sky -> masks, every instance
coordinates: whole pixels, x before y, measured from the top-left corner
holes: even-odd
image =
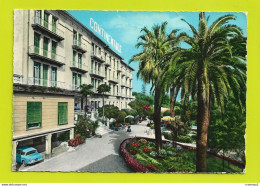
[[[141,11],[91,11],[77,10],[67,11],[106,43],[123,58],[127,64],[132,57],[132,56],[142,51],[135,46],[141,33],[140,31],[143,27],[147,27],[149,30],[155,24],[160,24],[165,21],[168,21],[166,33],[170,33],[174,29],[180,29],[180,32],[186,31],[188,35],[193,35],[187,24],[180,19],[184,19],[187,21],[197,29],[199,20],[199,12],[165,12],[153,11],[149,12]],[[234,24],[238,26],[242,29],[244,35],[247,36],[247,17],[245,13],[213,12],[206,12],[206,16],[210,16],[209,21],[209,25],[213,22],[218,18],[224,15],[229,14],[233,14],[237,19],[228,23],[230,24]],[[90,20],[91,18],[118,42],[122,47],[121,53],[117,52],[115,48],[112,46],[92,29],[90,25]],[[138,62],[133,62],[129,65],[136,70],[132,73],[133,75],[133,92],[141,92],[143,82],[140,78],[138,79],[136,75],[138,70]],[[150,87],[149,83],[146,87],[146,93],[149,94]],[[182,47],[188,47],[183,45]]]

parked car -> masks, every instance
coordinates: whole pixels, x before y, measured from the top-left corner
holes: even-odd
[[[43,158],[41,154],[37,152],[37,150],[35,148],[27,146],[23,146],[25,147],[21,147],[17,149],[16,157],[16,161],[19,163],[21,163],[25,166],[38,162],[43,161]]]

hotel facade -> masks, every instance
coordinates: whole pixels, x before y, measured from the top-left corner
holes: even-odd
[[[14,38],[13,61],[13,165],[16,165],[16,149],[21,146],[28,145],[37,147],[38,151],[43,152],[47,159],[51,154],[53,144],[59,134],[69,130],[70,138],[74,138],[74,116],[76,107],[78,113],[83,112],[85,105],[85,100],[82,99],[80,93],[80,85],[85,84],[92,84],[94,94],[88,98],[88,105],[92,105],[95,109],[91,113],[95,113],[98,108],[102,106],[102,97],[97,91],[97,87],[102,84],[106,84],[110,86],[110,92],[106,93],[105,105],[115,105],[120,109],[125,109],[129,108],[128,103],[135,99],[132,95],[132,73],[133,69],[123,61],[123,58],[114,51],[103,41],[66,11],[60,10],[15,10],[14,15]]]

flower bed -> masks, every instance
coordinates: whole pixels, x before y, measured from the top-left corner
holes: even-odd
[[[85,142],[84,141],[84,140],[80,138],[80,136],[81,135],[77,134],[76,133],[75,138],[76,139],[70,140],[68,144],[69,144],[69,146],[75,147]]]
[[[123,141],[120,146],[120,152],[125,161],[129,168],[135,172],[165,172],[188,173],[195,172],[196,166],[196,157],[195,152],[196,148],[176,143],[177,147],[173,147],[169,141],[163,141],[163,149],[158,152],[156,150],[154,142],[154,139],[146,138],[130,138]],[[211,163],[208,167],[208,172],[222,172],[222,160],[219,158],[224,158],[219,155],[208,155],[207,161]],[[224,157],[225,161],[231,162],[226,168],[225,172],[233,172],[237,173],[242,171],[241,167],[244,168],[243,164],[229,158]]]

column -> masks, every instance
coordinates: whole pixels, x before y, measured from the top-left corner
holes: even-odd
[[[74,139],[74,128],[73,128],[71,129],[70,130],[70,140]]]
[[[51,138],[52,134],[50,133],[46,135],[45,138],[45,158],[48,159],[51,157]]]
[[[18,143],[18,141],[12,141],[12,148],[13,146],[12,153],[12,170],[15,171],[16,171],[16,164],[17,166],[16,159],[16,151]]]

